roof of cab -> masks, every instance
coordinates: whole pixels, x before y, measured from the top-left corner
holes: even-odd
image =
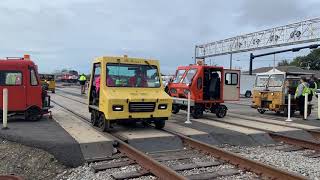
[[[157,60],[141,58],[137,58],[129,57],[125,55],[123,56],[104,56],[98,57],[94,59],[94,62],[118,63],[119,63],[120,60],[120,63],[129,64],[146,64],[146,61],[148,64],[155,65],[159,65],[159,61]]]
[[[3,66],[17,66],[15,67],[20,66],[35,66],[35,63],[34,62],[30,60],[16,59],[8,59],[10,60],[4,59],[0,59],[0,67]]]

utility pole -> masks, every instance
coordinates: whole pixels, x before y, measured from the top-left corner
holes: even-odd
[[[232,53],[230,53],[230,71],[232,68]]]

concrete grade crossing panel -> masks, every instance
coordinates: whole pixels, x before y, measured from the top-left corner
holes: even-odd
[[[52,111],[54,120],[58,122],[80,145],[81,151],[85,161],[88,161],[94,159],[99,159],[107,157],[112,155],[114,149],[113,146],[113,139],[107,137],[101,134],[95,130],[86,123],[78,119],[74,116],[59,107],[55,107]]]
[[[146,152],[150,152],[168,150],[182,149],[183,147],[182,142],[179,137],[176,136],[165,132],[160,130],[152,129],[145,127],[147,128],[135,129],[125,129],[118,131],[114,133],[115,136],[120,137],[120,139],[127,142],[132,146],[142,151]]]

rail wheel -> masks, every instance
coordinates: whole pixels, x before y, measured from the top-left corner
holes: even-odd
[[[106,131],[110,130],[110,121],[105,119],[105,118],[104,114],[101,114],[99,120],[98,126],[102,132],[106,132]]]
[[[227,112],[227,107],[224,105],[220,105],[216,110],[216,115],[218,118],[222,118],[226,116]]]
[[[203,111],[202,107],[198,106],[195,106],[191,111],[192,116],[196,119],[203,117]]]
[[[172,105],[172,112],[173,114],[177,114],[178,113],[180,109],[178,105]]]
[[[26,111],[25,115],[25,119],[28,120],[33,121],[37,121],[41,119],[42,118],[42,114],[40,109],[35,107],[33,108],[31,108]]]
[[[165,120],[155,120],[154,125],[155,123],[155,127],[156,129],[160,129],[164,128],[165,124]]]
[[[97,111],[93,110],[91,113],[91,123],[93,126],[97,126],[99,121],[99,115]]]
[[[260,114],[264,114],[266,111],[266,110],[259,108],[257,110]]]

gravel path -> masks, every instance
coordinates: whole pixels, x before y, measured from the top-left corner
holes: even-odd
[[[27,180],[50,179],[54,179],[57,175],[67,169],[60,163],[56,161],[54,157],[50,154],[42,150],[35,148],[15,143],[0,139],[0,174],[12,174],[24,177]]]
[[[231,147],[226,147],[225,149],[235,152],[243,156],[271,165],[293,172],[299,173],[312,179],[320,180],[320,158],[310,158],[302,155],[310,154],[314,152],[313,150],[303,150],[292,152],[286,152],[279,150],[279,146],[275,146],[263,147],[262,146],[256,147],[244,147],[235,146]]]

